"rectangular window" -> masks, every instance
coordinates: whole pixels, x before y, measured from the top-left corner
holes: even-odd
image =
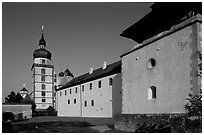
[[[46,102],[46,99],[42,99],[42,102]]]
[[[91,100],[91,106],[94,106],[94,100]]]
[[[76,99],[74,99],[74,104],[76,104]]]
[[[57,82],[57,79],[54,79],[54,82]]]
[[[45,74],[45,69],[41,69],[41,74]]]
[[[84,91],[84,85],[82,85],[82,91]]]
[[[71,93],[71,88],[70,90],[70,95]]]
[[[98,81],[98,88],[101,88],[101,81]]]
[[[45,96],[45,92],[44,91],[40,94],[43,96]]]
[[[41,87],[42,90],[45,90],[46,88],[45,84],[42,84]]]
[[[60,90],[60,97],[62,95]]]
[[[109,86],[111,86],[113,82],[113,78],[109,78]]]
[[[84,101],[84,106],[87,107],[87,101]]]
[[[70,100],[68,100],[68,104],[70,104]]]
[[[65,89],[65,94],[66,96],[67,92]]]
[[[92,90],[92,83],[90,83],[90,90]]]
[[[45,81],[45,75],[42,75],[41,77],[41,81]]]
[[[56,91],[57,87],[55,84],[55,87],[54,85]]]
[[[75,89],[75,90],[77,94],[77,86]]]
[[[45,60],[43,58],[42,60],[42,64],[45,64]]]

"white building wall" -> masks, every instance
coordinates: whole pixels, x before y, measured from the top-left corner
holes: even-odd
[[[42,84],[44,84],[46,89],[47,90],[42,90],[45,91],[52,91],[52,84],[51,83],[47,84],[49,83],[37,83],[35,84],[36,92],[37,90],[41,90],[41,88]]]
[[[52,75],[52,68],[42,67],[35,67],[35,74],[41,74],[41,69],[45,69],[45,75]]]
[[[43,64],[42,61],[43,60],[45,60],[45,64],[47,65],[51,65],[51,61],[49,59],[43,58],[35,58],[34,61],[34,63],[39,64]]]
[[[121,101],[122,103],[121,94],[121,73],[116,74],[105,77],[82,84],[68,88],[58,91],[57,92],[58,116],[77,117],[112,117],[117,113],[121,113]],[[109,78],[113,78],[113,81],[111,87],[109,84]],[[98,81],[101,81],[101,88],[98,88]],[[90,90],[90,83],[92,83],[92,90]],[[94,105],[91,104],[92,100],[94,101]],[[84,86],[84,91],[82,91],[82,86]],[[76,104],[74,104],[74,99],[76,99]],[[76,86],[77,88],[77,94],[75,91]],[[85,101],[87,102],[87,106],[85,106]],[[68,104],[68,100],[70,100],[70,104]],[[65,90],[67,91],[65,96]],[[70,92],[70,88],[71,90],[71,95]],[[61,92],[61,97],[60,95]]]
[[[52,95],[52,92],[50,91],[43,91],[45,92],[45,96],[42,96],[42,91],[36,91],[35,93],[35,97],[41,97],[45,98],[50,97],[51,99]]]
[[[109,78],[115,78],[113,77],[117,74],[102,78],[101,78],[81,85],[84,85],[84,90],[82,93],[82,117],[112,117],[112,86],[113,85],[109,86]],[[98,87],[98,82],[101,81],[101,88]],[[90,90],[90,83],[92,83],[92,90]],[[94,105],[92,107],[92,100],[94,101]],[[87,102],[87,106],[85,106],[85,101]]]
[[[58,116],[62,116],[75,117],[80,117],[81,113],[80,104],[80,89],[79,85],[75,86],[74,86],[57,92],[57,98],[58,96],[57,100],[58,106],[57,104],[58,108]],[[76,99],[76,103],[74,105],[74,99]],[[68,105],[68,99],[70,103]],[[77,88],[77,94],[76,91],[76,86]],[[65,91],[67,91],[66,94],[65,96]],[[71,90],[71,95],[70,92],[70,88]],[[61,95],[60,97],[60,93],[61,91]]]
[[[52,76],[47,76],[46,74],[45,78],[45,81],[41,81],[41,75],[35,75],[35,81],[38,82],[50,82],[51,84],[52,80]]]

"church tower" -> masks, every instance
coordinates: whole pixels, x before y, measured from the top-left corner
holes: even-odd
[[[42,33],[41,38],[39,41],[39,49],[35,50],[33,54],[33,64],[31,69],[32,73],[32,78],[33,88],[32,97],[36,104],[36,109],[39,110],[46,109],[50,106],[54,107],[54,67],[51,63],[51,59],[52,55],[49,51],[45,49],[46,45],[46,42],[44,38],[43,27],[42,25]]]

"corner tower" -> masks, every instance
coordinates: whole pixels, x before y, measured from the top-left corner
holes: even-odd
[[[35,50],[33,54],[33,64],[31,68],[32,74],[32,80],[33,88],[32,97],[36,104],[36,109],[39,110],[46,109],[50,106],[53,106],[54,108],[54,67],[51,63],[51,59],[52,55],[49,51],[45,49],[46,45],[46,42],[44,38],[43,27],[42,25],[42,33],[41,38],[39,41],[39,49]]]

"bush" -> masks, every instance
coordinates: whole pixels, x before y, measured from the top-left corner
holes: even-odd
[[[194,95],[194,96],[191,94],[189,94],[189,98],[187,98],[188,102],[185,106],[185,108],[187,111],[189,117],[194,116],[201,117],[202,115],[202,95]]]
[[[55,110],[52,106],[49,106],[46,111],[48,116],[57,116],[57,114]]]
[[[14,119],[14,114],[11,112],[4,112],[2,113],[3,117],[3,119],[2,117],[3,121],[8,121],[9,120],[13,121]]]

